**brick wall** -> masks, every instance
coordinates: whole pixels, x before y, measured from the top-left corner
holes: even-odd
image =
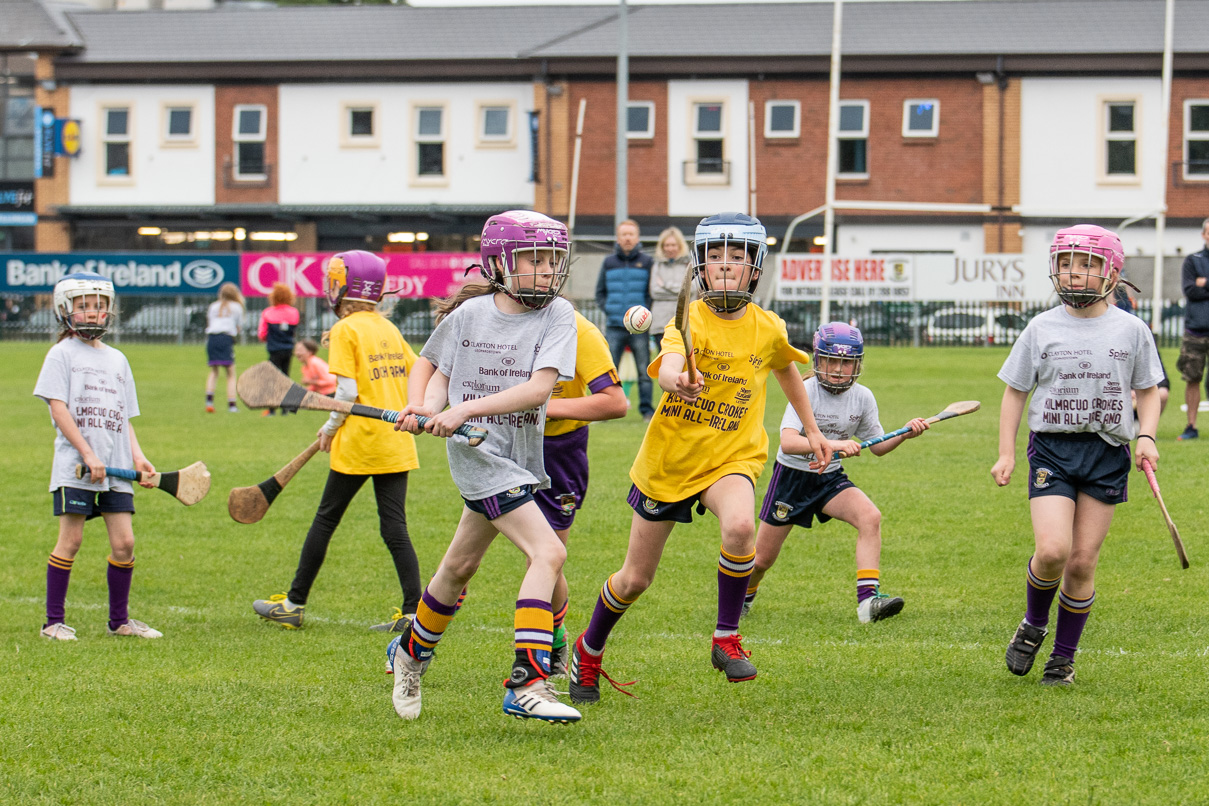
[[[263,86],[216,86],[215,91],[215,199],[217,203],[276,203],[278,198],[279,155],[278,144],[278,89],[276,85]],[[245,104],[260,104],[266,106],[265,164],[269,166],[268,181],[235,181],[232,167],[234,163],[233,116],[234,106]]]
[[[1195,219],[1198,223],[1209,215],[1209,181],[1189,181],[1184,179],[1183,164],[1172,167],[1172,163],[1182,163],[1185,158],[1183,137],[1184,131],[1184,104],[1187,99],[1209,99],[1209,77],[1193,78],[1174,77],[1172,84],[1168,161],[1168,217]]]

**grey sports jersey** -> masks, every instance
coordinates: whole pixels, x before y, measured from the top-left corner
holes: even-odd
[[[126,356],[115,348],[103,344],[98,350],[73,337],[56,343],[46,355],[33,394],[49,404],[50,399],[63,401],[90,448],[107,467],[133,469],[133,460],[128,427],[129,419],[140,414],[133,378]],[[65,486],[97,491],[133,492],[130,481],[108,476],[99,482],[75,478],[75,468],[83,458],[56,426],[50,492]]]
[[[451,407],[468,399],[481,398],[522,384],[538,369],[555,367],[562,382],[574,377],[577,341],[577,331],[572,304],[560,298],[544,309],[518,314],[506,314],[498,310],[491,294],[469,299],[441,321],[420,353],[449,378],[449,400]],[[543,463],[543,437],[546,403],[536,409],[469,420],[487,430],[489,435],[479,447],[471,447],[460,436],[448,440],[447,452],[451,474],[463,498],[476,501],[519,486],[533,484],[543,489],[550,484]]]
[[[1156,386],[1163,376],[1154,342],[1142,320],[1111,305],[1103,315],[1088,319],[1073,316],[1061,306],[1037,315],[1019,336],[997,377],[1016,390],[1027,392],[1035,388],[1028,410],[1028,427],[1033,432],[1066,433],[1090,432],[1099,434],[1108,444],[1121,445],[1133,439],[1136,430],[1129,391]]]
[[[854,439],[860,441],[880,436],[885,432],[880,424],[876,400],[868,388],[858,383],[838,395],[825,391],[818,382],[817,378],[812,376],[804,382],[817,425],[828,440],[845,440]],[[810,472],[809,462],[814,456],[788,455],[778,448],[777,461],[786,466]],[[792,405],[787,405],[780,429],[790,428],[803,434],[803,425]],[[840,460],[834,459],[821,473],[835,472],[841,468]]]

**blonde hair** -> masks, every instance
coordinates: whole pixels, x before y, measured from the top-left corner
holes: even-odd
[[[232,282],[227,282],[221,285],[218,294],[218,299],[221,303],[219,310],[220,315],[227,316],[229,309],[229,303],[235,302],[242,309],[246,308],[246,303],[238,287]]]
[[[668,237],[672,237],[678,244],[680,248],[679,258],[687,258],[689,254],[689,248],[683,233],[678,227],[672,226],[662,231],[659,236],[654,254],[656,261],[664,261],[668,259],[663,250],[663,243]]]
[[[616,228],[618,233],[623,226],[633,226],[638,233],[641,234],[640,226],[636,220],[628,218],[619,223]]]
[[[288,285],[280,282],[275,282],[272,287],[269,296],[269,303],[271,306],[280,305],[294,305],[295,297],[294,293]]]
[[[353,313],[365,311],[376,311],[377,303],[361,300],[343,300],[335,312],[339,318],[343,318]],[[322,332],[321,342],[325,347],[329,346],[330,340],[330,330]]]

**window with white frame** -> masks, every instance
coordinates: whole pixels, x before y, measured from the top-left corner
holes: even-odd
[[[720,102],[706,102],[693,104],[693,130],[695,165],[695,172],[699,176],[726,176],[726,165],[724,159],[724,104]]]
[[[164,123],[164,145],[180,145],[191,144],[195,142],[194,119],[194,109],[191,105],[177,104],[169,104],[164,107],[163,117]]]
[[[627,105],[627,117],[626,122],[628,139],[653,139],[655,124],[654,118],[655,112],[655,103],[648,101],[630,101]]]
[[[104,107],[102,111],[104,123],[102,148],[104,156],[104,176],[109,177],[129,177],[131,173],[131,108],[127,106]]]
[[[263,105],[235,105],[233,112],[233,135],[235,155],[234,166],[234,178],[242,180],[264,180],[267,176],[266,153],[267,125],[267,108]]]
[[[1185,100],[1184,121],[1184,176],[1188,179],[1209,180],[1209,99]]]
[[[902,133],[904,137],[934,137],[938,136],[940,107],[938,99],[909,99],[904,102],[904,111]]]
[[[370,147],[379,145],[379,118],[377,104],[370,102],[348,102],[341,105],[341,117],[340,144],[344,147]]]
[[[766,138],[798,138],[800,133],[800,101],[771,100],[765,103],[765,119],[764,134]]]
[[[1137,101],[1123,101],[1107,101],[1103,103],[1104,151],[1104,175],[1110,179],[1123,178],[1134,179],[1137,175]]]
[[[837,176],[847,178],[868,178],[869,101],[861,101],[842,101],[839,105],[839,114],[837,142]]]
[[[439,106],[423,106],[415,108],[416,176],[420,178],[441,178],[445,176],[445,109]]]
[[[509,104],[484,104],[479,107],[478,118],[478,138],[481,145],[504,145],[511,144],[514,139],[514,118],[513,107]]]

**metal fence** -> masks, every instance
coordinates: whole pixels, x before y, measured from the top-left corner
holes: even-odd
[[[976,345],[981,346],[1010,345],[1031,318],[1053,304],[1044,301],[1035,303],[1017,302],[1009,305],[963,302],[889,302],[839,303],[831,305],[831,320],[850,322],[860,328],[867,344],[878,346]],[[205,342],[206,310],[212,299],[201,297],[120,295],[108,339],[113,342],[199,344]],[[52,341],[59,332],[48,295],[6,297],[0,310],[0,340]],[[386,313],[410,342],[422,343],[430,335],[435,322],[430,299],[399,299]],[[775,301],[769,307],[786,321],[792,344],[808,349],[819,323],[819,302]],[[310,298],[299,301],[301,319],[297,337],[317,339],[337,321],[323,300]],[[1158,335],[1160,347],[1178,346],[1183,331],[1183,301],[1165,301],[1161,311]],[[265,298],[249,298],[241,342],[255,342],[260,313],[267,305]],[[573,300],[580,313],[602,329],[606,318],[593,299]],[[1148,324],[1153,319],[1151,301],[1140,300],[1137,313]]]

